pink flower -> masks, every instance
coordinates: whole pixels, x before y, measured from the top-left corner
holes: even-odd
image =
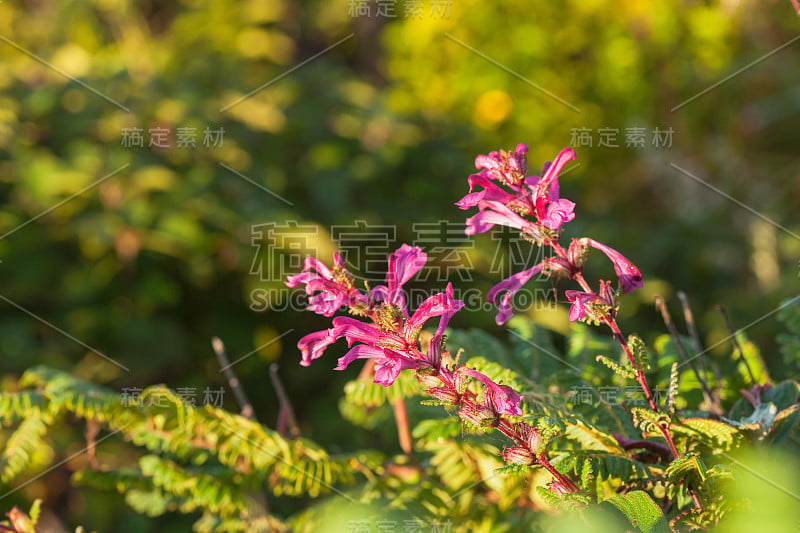
[[[521,396],[515,392],[512,388],[506,385],[499,385],[483,374],[473,369],[466,367],[461,367],[458,371],[481,381],[485,387],[484,396],[484,404],[488,407],[493,409],[496,413],[514,416],[521,416],[522,412],[519,406],[521,400]]]
[[[527,146],[520,144],[515,152],[494,152],[476,157],[476,166],[484,169],[479,173],[469,177],[470,192],[455,204],[464,209],[477,206],[481,211],[467,220],[466,235],[472,235],[487,231],[497,224],[512,227],[526,232],[537,238],[541,233],[539,226],[555,231],[559,229],[563,223],[573,219],[575,204],[568,200],[559,198],[558,174],[567,162],[575,158],[573,149],[566,148],[560,152],[553,163],[546,163],[541,178],[537,176],[524,177]],[[532,214],[536,216],[537,223],[528,222],[521,215]],[[513,194],[498,186],[491,180],[495,180],[512,189]],[[474,186],[479,186],[484,189],[473,193]]]
[[[385,301],[401,308],[406,317],[405,300],[402,291],[402,286],[424,267],[427,261],[427,254],[420,248],[403,244],[399,249],[389,255],[386,282],[386,286],[380,285],[372,289],[371,294],[377,301]]]
[[[447,316],[446,319],[440,320],[439,329],[443,331],[442,322],[444,320],[444,328],[452,316],[464,305],[462,301],[453,298],[452,284],[448,283],[446,291],[442,293],[438,293],[426,299],[417,309],[411,318],[406,321],[406,330],[409,334],[418,331],[428,319],[438,316]],[[408,334],[407,338],[412,338]]]
[[[609,307],[609,314],[615,308],[614,295],[610,287],[610,282],[606,281],[600,281],[601,290],[599,294],[574,290],[566,290],[565,294],[569,301],[573,302],[569,312],[569,320],[573,322],[583,319],[587,313],[594,318],[602,318],[598,314],[593,306],[595,304],[603,305]]]
[[[589,304],[599,299],[598,295],[594,293],[588,293],[576,290],[566,290],[565,294],[569,301],[573,302],[569,312],[569,321],[574,322],[583,319],[586,313],[586,309]]]
[[[356,342],[361,342],[367,344],[376,344],[381,341],[382,333],[380,329],[376,327],[350,317],[336,317],[333,321],[333,327],[330,331],[333,337],[337,339],[341,337],[345,337],[349,346]]]
[[[494,151],[487,155],[480,155],[475,158],[475,166],[479,169],[483,168],[487,170],[487,175],[490,179],[497,180],[504,184],[511,185],[517,184],[524,179],[526,170],[526,154],[529,148],[525,144],[519,143],[514,152]]]
[[[534,235],[538,235],[538,230],[535,225],[526,220],[502,203],[495,201],[484,200],[479,204],[480,212],[466,220],[466,225],[465,234],[472,235],[485,232],[489,230],[495,225],[502,225],[522,230]]]
[[[534,176],[526,178],[525,182],[533,192],[537,218],[542,225],[552,230],[557,230],[563,223],[574,219],[574,203],[568,200],[559,198],[559,189],[558,174],[567,162],[575,159],[575,152],[569,148],[565,148],[557,156],[553,163],[547,162],[543,169],[543,175],[540,179]]]
[[[406,369],[417,368],[423,365],[422,361],[407,357],[390,350],[384,350],[384,357],[377,359],[375,367],[375,376],[374,383],[386,386],[392,385],[401,371]]]
[[[305,284],[305,291],[309,298],[307,309],[323,316],[330,317],[343,305],[366,304],[366,297],[353,287],[352,278],[345,268],[343,260],[339,254],[334,254],[334,267],[333,271],[316,258],[310,257],[306,258],[303,271],[298,274],[288,276],[285,284],[292,289],[299,284]]]
[[[507,205],[515,201],[517,197],[498,186],[487,177],[484,170],[482,173],[470,175],[468,181],[470,188],[470,193],[454,204],[463,210],[479,205],[483,201],[495,201]],[[483,187],[483,190],[472,192],[476,185]]]
[[[589,245],[601,251],[612,261],[614,268],[624,292],[627,293],[643,286],[643,281],[641,272],[636,266],[616,250],[591,239],[588,239]]]
[[[442,314],[437,328],[436,335],[440,337],[444,334],[444,332],[448,325],[450,320],[460,309],[464,307],[464,302],[460,300],[456,300],[454,297],[452,283],[448,283],[445,292],[446,296],[451,303],[449,309]]]
[[[516,293],[526,283],[535,275],[541,271],[543,267],[542,263],[533,267],[515,274],[495,285],[489,292],[486,299],[498,306],[498,313],[495,318],[497,325],[501,325],[508,321],[512,315],[512,311],[511,300]],[[503,294],[498,305],[497,296],[500,294]]]
[[[462,301],[454,299],[452,285],[448,284],[447,291],[429,297],[419,307],[411,318],[401,318],[396,306],[386,303],[375,311],[375,317],[379,317],[381,313],[387,313],[389,317],[388,321],[377,319],[381,324],[385,323],[386,327],[366,323],[350,317],[336,317],[333,321],[333,327],[325,332],[321,332],[311,339],[320,343],[320,349],[314,352],[314,357],[308,357],[308,362],[320,356],[325,346],[344,336],[351,348],[343,357],[339,358],[336,370],[343,370],[356,359],[375,359],[375,383],[383,385],[391,385],[402,370],[428,366],[439,367],[441,356],[441,335],[434,336],[426,356],[418,350],[417,337],[421,328],[429,318],[440,316],[439,329],[443,331],[452,315],[464,306]],[[398,276],[399,283],[408,280],[402,276]],[[393,287],[397,282],[391,280]]]
[[[298,343],[298,347],[301,351],[302,356],[300,365],[305,366],[309,366],[312,360],[319,358],[327,347],[334,342],[338,338],[331,335],[329,330],[322,330],[303,336]]]

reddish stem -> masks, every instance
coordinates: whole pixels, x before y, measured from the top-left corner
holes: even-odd
[[[408,419],[406,406],[403,397],[396,399],[392,404],[398,432],[398,438],[400,446],[403,451],[407,456],[412,457],[413,455],[413,444]]]
[[[636,362],[634,356],[629,347],[627,341],[621,331],[614,317],[612,317],[605,321],[606,325],[611,329],[615,337],[625,352],[636,374],[636,380],[639,384],[646,397],[651,410],[657,414],[661,414],[649,387],[643,370]],[[672,458],[677,458],[679,455],[669,432],[669,423],[658,426],[661,433],[668,445],[672,454]],[[590,286],[580,271],[573,275],[573,279],[578,282],[584,291],[589,292],[593,292]],[[549,244],[555,251],[558,256],[566,259],[566,253],[558,242],[546,241],[545,244]]]

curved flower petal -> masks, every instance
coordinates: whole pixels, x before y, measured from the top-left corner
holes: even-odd
[[[499,385],[483,374],[473,369],[466,367],[462,367],[459,371],[481,381],[485,387],[484,400],[488,407],[492,407],[497,413],[506,414],[514,416],[520,416],[522,412],[519,406],[522,397],[506,385]]]
[[[393,283],[401,286],[407,282],[420,270],[424,267],[427,261],[427,254],[420,247],[404,244],[389,256],[389,263],[387,275],[387,283],[391,289]]]
[[[582,291],[574,290],[566,290],[565,294],[568,300],[574,303],[570,308],[569,315],[569,321],[574,322],[580,320],[585,316],[586,309],[586,305],[599,297],[593,293],[586,293]]]
[[[643,280],[641,272],[635,265],[616,250],[594,240],[588,239],[589,245],[601,251],[612,261],[614,268],[624,292],[627,293],[643,286]]]
[[[309,366],[312,361],[322,356],[324,350],[338,338],[332,335],[330,330],[325,329],[306,335],[299,340],[297,345],[301,352],[302,356],[300,364],[303,366]]]
[[[472,235],[485,232],[489,230],[495,225],[502,225],[514,228],[533,232],[534,230],[530,222],[527,221],[503,204],[495,201],[483,201],[481,204],[482,211],[471,217],[466,220],[466,225],[465,234]]]
[[[494,151],[486,155],[481,154],[476,156],[474,164],[477,169],[485,168],[486,169],[491,170],[499,168],[500,164],[500,155],[498,151]]]
[[[454,298],[452,283],[448,283],[445,291],[448,298],[453,302],[452,308],[453,309],[442,314],[437,329],[436,335],[440,337],[444,334],[444,332],[448,325],[450,320],[460,309],[464,307],[464,303],[462,300],[458,300]]]
[[[302,272],[295,275],[291,275],[287,276],[287,280],[284,282],[288,287],[293,288],[300,284],[307,284],[314,280],[323,280],[324,278],[318,274],[313,272]]]
[[[416,310],[412,317],[406,322],[406,328],[410,331],[415,331],[419,328],[429,319],[436,316],[441,316],[450,313],[454,313],[463,306],[463,302],[453,299],[452,294],[452,285],[448,284],[450,291],[436,294],[427,298]]]
[[[575,151],[571,148],[565,148],[561,150],[552,163],[545,163],[542,179],[538,183],[542,186],[540,190],[542,194],[550,186],[552,181],[556,178],[563,168],[568,162],[576,159]]]
[[[497,201],[506,204],[516,199],[515,195],[511,194],[500,187],[490,180],[483,172],[479,174],[474,174],[469,176],[468,181],[470,188],[470,193],[464,196],[462,199],[455,203],[458,207],[464,210],[477,205],[482,201]],[[480,191],[472,192],[476,185],[484,188]]]
[[[338,338],[344,336],[347,340],[349,347],[355,342],[362,342],[366,344],[374,344],[379,342],[381,334],[380,329],[355,319],[348,317],[336,317],[333,321],[333,327],[330,331],[333,338]]]
[[[427,254],[419,247],[403,244],[399,249],[389,255],[387,275],[386,277],[387,285],[387,291],[385,300],[390,303],[398,305],[406,315],[405,302],[402,296],[402,286],[424,267],[427,261]]]
[[[346,354],[338,359],[338,363],[334,370],[345,370],[349,364],[355,360],[361,358],[380,358],[384,356],[384,349],[378,348],[362,344],[358,344],[350,349]]]
[[[345,296],[339,292],[327,291],[322,291],[309,298],[309,302],[307,309],[319,315],[327,317],[333,316],[343,304],[345,300]]]
[[[534,276],[542,270],[544,264],[540,263],[533,267],[515,274],[497,284],[491,289],[487,295],[487,300],[498,305],[498,313],[495,320],[497,325],[501,325],[508,321],[512,315],[512,309],[511,300],[516,292]],[[499,303],[496,296],[503,293]]]
[[[402,370],[414,368],[421,366],[421,361],[410,359],[389,350],[384,351],[384,357],[376,360],[375,369],[375,376],[374,383],[386,386],[392,385]]]
[[[546,216],[539,220],[544,226],[552,230],[556,230],[560,227],[562,223],[570,221],[575,218],[574,211],[575,203],[565,199],[560,199],[549,204],[546,209]]]

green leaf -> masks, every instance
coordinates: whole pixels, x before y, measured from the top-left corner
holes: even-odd
[[[785,380],[761,393],[761,402],[772,402],[780,411],[797,404],[800,397],[800,383],[790,380]]]
[[[667,403],[666,409],[668,414],[671,416],[675,413],[675,400],[678,387],[679,376],[678,371],[678,366],[677,362],[674,362],[671,367],[670,374],[670,378],[666,401]]]
[[[669,528],[662,511],[656,504],[648,494],[642,491],[635,491],[612,498],[604,502],[612,505],[624,514],[633,526],[639,531],[643,533],[669,533]]]
[[[575,420],[565,419],[566,428],[565,435],[568,438],[580,443],[582,450],[590,450],[621,454],[625,453],[617,441],[613,436],[587,424],[580,420]]]
[[[696,440],[705,445],[713,448],[715,453],[722,451],[727,451],[737,446],[741,443],[742,435],[740,431],[735,427],[725,422],[703,418],[685,418],[680,423],[672,424],[671,429],[673,434],[680,435],[687,437],[691,440]]]
[[[794,405],[777,413],[774,418],[767,434],[767,441],[774,443],[779,443],[790,435],[800,422],[800,405]]]
[[[627,379],[634,379],[636,375],[635,369],[629,366],[624,366],[614,361],[603,355],[597,355],[595,360],[601,363],[607,367],[615,373]]]

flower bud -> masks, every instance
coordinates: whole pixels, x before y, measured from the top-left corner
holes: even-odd
[[[441,355],[444,346],[443,335],[435,335],[430,339],[428,349],[425,358],[433,368],[438,368],[441,363]]]
[[[460,393],[462,393],[466,390],[469,380],[468,376],[467,376],[462,372],[456,371],[453,375],[455,389]]]
[[[515,446],[505,449],[501,455],[505,461],[512,464],[525,465],[532,465],[535,461],[535,456],[527,449],[520,446]]]
[[[472,403],[466,403],[458,410],[458,415],[464,420],[478,426],[483,426],[486,421],[495,419],[496,417],[495,413],[490,409],[483,406]]]
[[[459,396],[457,392],[451,389],[446,388],[442,387],[434,387],[436,388],[427,389],[426,393],[443,402],[446,404],[451,405],[457,404],[459,401]]]
[[[534,453],[538,453],[542,442],[542,436],[541,431],[537,428],[529,428],[526,437],[528,448],[534,452]]]
[[[430,388],[440,386],[442,382],[441,379],[429,371],[423,370],[419,370],[416,374],[416,378],[419,383],[425,387]]]
[[[582,238],[580,239],[573,239],[567,251],[567,259],[574,269],[578,270],[582,269],[587,257],[589,245],[589,238]]]
[[[562,259],[557,257],[551,257],[543,260],[542,263],[543,266],[542,273],[551,277],[560,278],[567,278],[571,277],[572,269],[570,264]]]

